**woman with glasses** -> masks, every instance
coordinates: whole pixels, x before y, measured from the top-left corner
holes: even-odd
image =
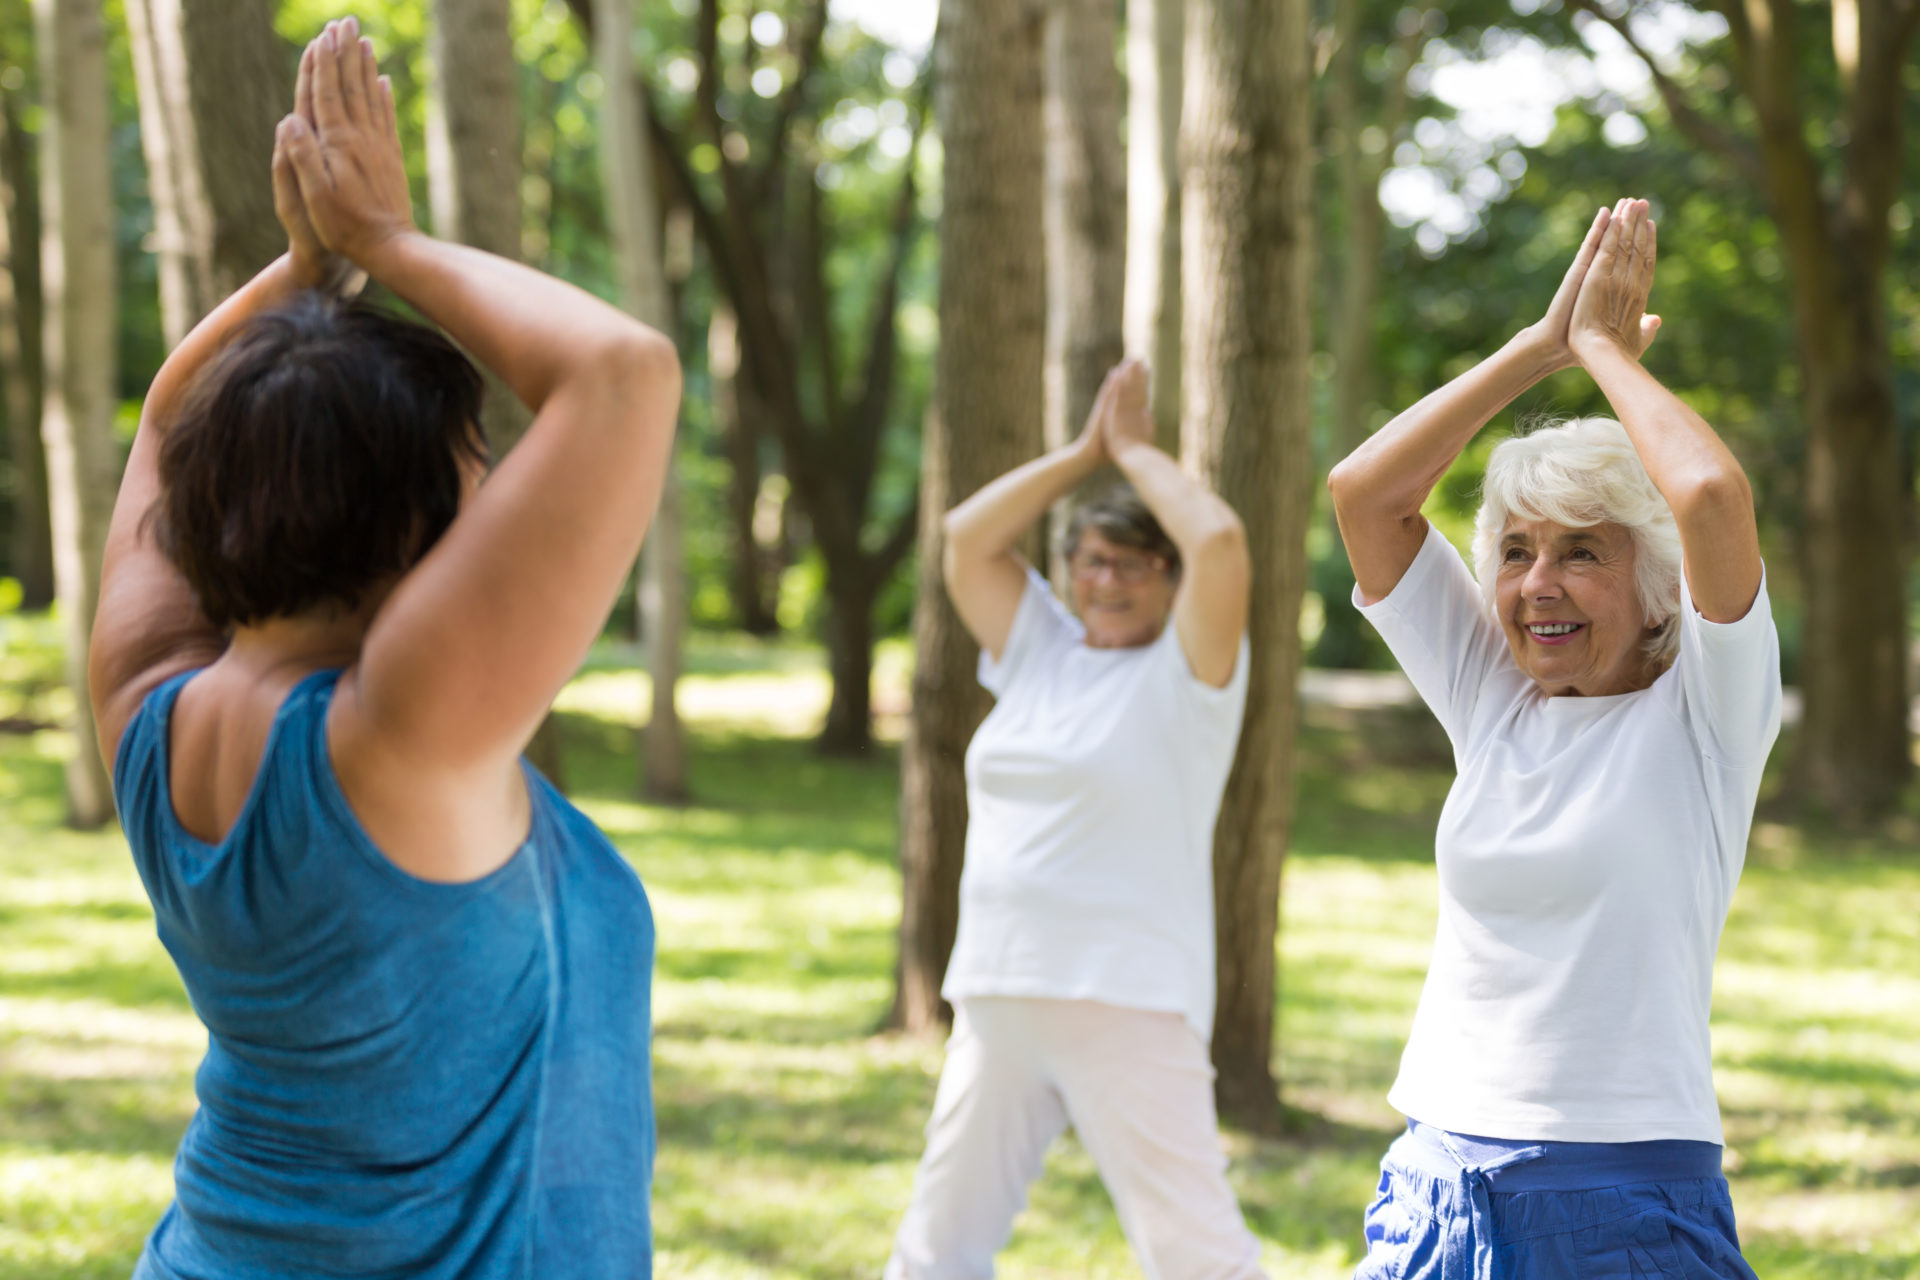
[[[1145,365],[1128,361],[1109,374],[1080,437],[989,484],[946,516],[943,571],[956,611],[983,649],[979,679],[998,699],[967,751],[969,817],[958,934],[943,988],[956,1016],[916,1184],[887,1273],[890,1280],[986,1278],[1054,1138],[1072,1124],[1114,1199],[1125,1234],[1150,1277],[1256,1277],[1260,1252],[1230,1189],[1216,1127],[1208,1047],[1214,1006],[1212,834],[1238,736],[1246,691],[1249,558],[1236,514],[1152,444]],[[1077,510],[1067,531],[1071,613],[1016,547],[1054,503],[1110,462],[1132,486]]]

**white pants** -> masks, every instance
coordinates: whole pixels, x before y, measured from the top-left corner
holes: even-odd
[[[1208,1049],[1179,1014],[1120,1008],[1090,1001],[976,996],[959,1003],[914,1190],[886,1272],[886,1280],[987,1280],[1053,1140],[1072,1124],[1115,1203],[1123,1230],[1149,1280],[1234,1280],[1261,1276],[1258,1243],[1245,1225],[1225,1173],[1227,1161],[1218,1136]]]

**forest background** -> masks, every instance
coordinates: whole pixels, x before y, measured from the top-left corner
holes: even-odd
[[[629,599],[535,752],[634,855],[670,924],[712,920],[738,945],[663,941],[663,1007],[685,1013],[661,1029],[667,1130],[746,1168],[821,1141],[824,1167],[875,1170],[852,1198],[791,1170],[740,1194],[819,1198],[864,1225],[812,1241],[721,1229],[720,1165],[662,1194],[690,1273],[846,1274],[879,1256],[925,1105],[964,824],[956,762],[982,702],[937,583],[938,510],[1077,425],[1099,372],[1124,350],[1154,358],[1161,439],[1241,507],[1263,572],[1253,708],[1215,864],[1222,891],[1220,1089],[1275,1268],[1328,1274],[1351,1259],[1366,1167],[1392,1125],[1379,1102],[1431,930],[1430,828],[1449,762],[1376,637],[1358,621],[1319,479],[1358,440],[1539,314],[1595,208],[1627,193],[1651,198],[1662,233],[1652,368],[1724,433],[1753,479],[1795,720],[1777,752],[1722,974],[1717,1062],[1771,1274],[1907,1276],[1920,1266],[1920,1133],[1908,1107],[1920,1038],[1920,796],[1912,784],[1920,606],[1915,477],[1920,444],[1920,84],[1914,0],[1377,3],[933,0],[368,0],[357,10],[393,80],[422,225],[530,261],[672,328],[688,373],[674,492]],[[183,327],[277,248],[260,145],[284,101],[292,50],[339,10],[316,0],[0,0],[0,790],[0,1275],[116,1274],[190,1103],[178,991],[110,829],[104,793],[73,710],[90,515],[108,503],[147,383]],[[1013,1266],[1124,1269],[1081,1160],[1068,1151],[1067,1192],[1026,1219]],[[1436,490],[1428,515],[1463,546],[1487,452],[1516,423],[1606,410],[1577,371],[1546,382],[1478,440]],[[95,1147],[146,1168],[144,1191],[44,1199],[44,1158]],[[776,1133],[812,1071],[848,1077],[814,1138]],[[773,922],[790,893],[826,895],[813,924]],[[525,423],[495,398],[488,433],[506,448]],[[757,1085],[745,1062],[825,1055]],[[1370,896],[1397,906],[1384,936],[1359,911]]]

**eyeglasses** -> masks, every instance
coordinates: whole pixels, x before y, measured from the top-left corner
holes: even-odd
[[[1097,553],[1077,553],[1068,560],[1073,577],[1084,580],[1096,580],[1104,572],[1110,572],[1115,580],[1127,584],[1139,584],[1164,567],[1164,557],[1153,555],[1139,555],[1112,557]]]

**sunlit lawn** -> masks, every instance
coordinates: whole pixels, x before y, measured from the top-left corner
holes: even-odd
[[[670,811],[633,802],[630,740],[647,692],[622,651],[604,652],[564,700],[573,788],[646,878],[660,922],[656,1069],[662,1150],[655,1207],[662,1277],[877,1277],[909,1186],[940,1057],[939,1046],[872,1034],[889,996],[898,883],[893,861],[897,762],[890,748],[861,765],[817,759],[802,740],[822,710],[826,683],[812,654],[737,641],[700,646],[681,701],[694,733],[694,806]],[[171,1151],[192,1110],[191,1074],[205,1041],[162,950],[118,833],[77,836],[58,829],[59,732],[30,728],[62,713],[43,626],[0,620],[12,644],[0,652],[0,1280],[124,1277],[170,1193]],[[1920,859],[1907,830],[1866,841],[1813,836],[1765,823],[1738,896],[1718,972],[1715,1043],[1736,1203],[1754,1264],[1764,1279],[1920,1276]],[[1275,1276],[1338,1277],[1350,1272],[1377,1159],[1399,1122],[1384,1100],[1423,972],[1434,916],[1429,841],[1448,773],[1418,717],[1318,715],[1308,735],[1301,817],[1285,885],[1281,1064],[1296,1137],[1285,1141],[1231,1135],[1235,1181]],[[1137,1276],[1087,1157],[1070,1141],[1057,1147],[1000,1271],[1006,1277]],[[904,654],[883,659],[878,702],[897,728]]]

